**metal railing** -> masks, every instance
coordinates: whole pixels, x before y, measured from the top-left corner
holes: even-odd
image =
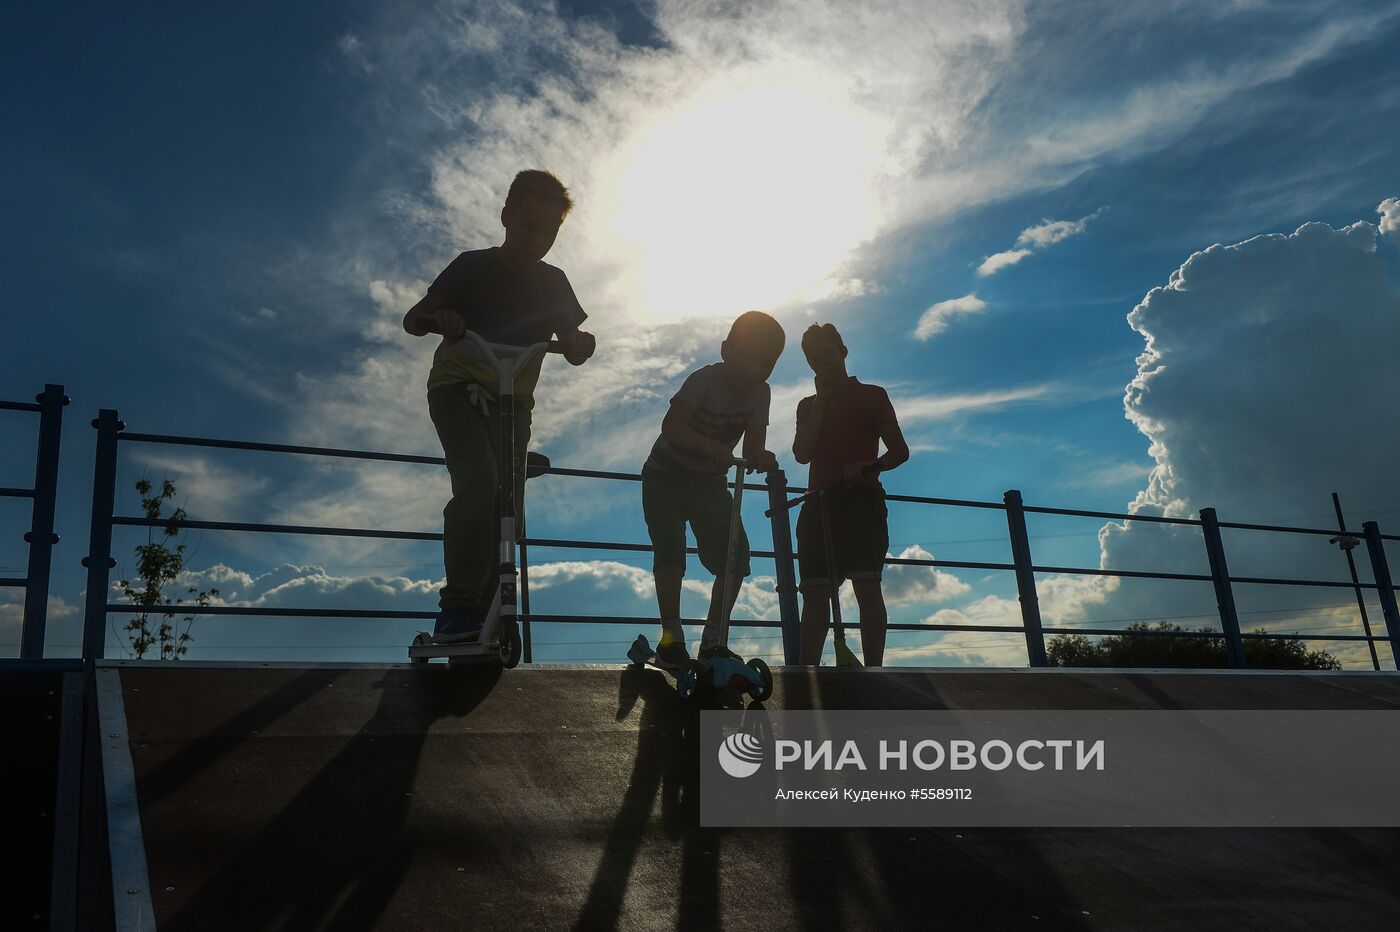
[[[1285,585],[1377,591],[1386,625],[1386,635],[1285,635],[1298,640],[1389,642],[1400,670],[1400,616],[1382,542],[1400,537],[1381,534],[1374,520],[1363,525],[1375,583],[1231,576],[1220,531],[1230,529],[1309,535],[1338,535],[1337,530],[1221,522],[1213,508],[1203,508],[1198,519],[1026,506],[1018,490],[1007,490],[1001,503],[888,494],[888,502],[997,510],[1005,513],[1013,563],[887,558],[886,564],[951,569],[976,569],[1015,573],[1022,625],[890,623],[890,631],[979,631],[1023,634],[1030,666],[1047,666],[1045,635],[1063,634],[1195,637],[1221,637],[1216,632],[1112,629],[1044,626],[1039,608],[1035,574],[1084,575],[1213,583],[1229,667],[1246,669],[1244,640],[1282,635],[1241,632],[1232,586],[1237,585]],[[103,656],[107,614],[130,614],[134,606],[108,602],[113,526],[172,526],[210,530],[428,541],[441,541],[437,532],[151,518],[113,515],[118,446],[121,442],[195,446],[444,466],[442,457],[126,432],[116,410],[104,409],[92,423],[98,433],[94,470],[91,534],[87,559],[87,595],[82,652],[85,660]],[[1210,573],[1197,574],[1036,565],[1032,560],[1026,517],[1027,513],[1200,527]],[[763,485],[745,483],[745,489],[763,490],[768,494],[773,550],[754,550],[752,556],[774,560],[779,619],[738,619],[735,627],[781,628],[786,662],[797,662],[800,624],[791,529],[786,506],[789,495],[807,490],[787,485],[783,471],[776,470]],[[656,618],[531,613],[528,581],[530,547],[650,553],[650,544],[525,537],[520,542],[521,608],[525,661],[533,661],[531,623],[656,624]],[[436,613],[428,611],[166,605],[142,606],[142,611],[213,615],[431,619]],[[551,467],[544,474],[608,481],[641,481],[638,474]],[[683,619],[697,625],[702,619]]]
[[[40,419],[35,462],[35,479],[31,488],[0,488],[0,498],[27,498],[32,500],[30,528],[22,537],[29,547],[25,577],[0,577],[0,587],[21,588],[26,590],[18,656],[25,661],[43,658],[46,628],[52,549],[60,540],[53,531],[57,492],[57,483],[63,409],[69,402],[62,385],[47,384],[34,403],[0,401],[0,410],[38,413]]]

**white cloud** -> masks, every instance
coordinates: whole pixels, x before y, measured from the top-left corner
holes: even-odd
[[[17,656],[23,628],[25,595],[23,590],[4,588],[0,590],[0,656]],[[49,595],[46,617],[46,642],[52,647],[56,636],[68,632],[66,627],[56,631],[53,623],[71,620],[77,617],[79,608],[61,596]],[[45,652],[52,656],[71,655],[72,651],[51,649]]]
[[[1084,233],[1088,221],[1098,216],[1099,211],[1075,221],[1044,219],[1040,224],[1027,228],[1018,236],[1017,246],[1029,248],[1044,248],[1067,238]]]
[[[1120,486],[1129,483],[1136,483],[1142,481],[1150,474],[1152,467],[1146,463],[1132,462],[1109,462],[1090,466],[1076,471],[1061,483],[1064,487],[1091,489]]]
[[[988,256],[978,267],[977,274],[982,277],[989,276],[1024,259],[1034,251],[1042,249],[1071,237],[1082,234],[1086,231],[1087,223],[1102,213],[1102,209],[1077,220],[1054,220],[1047,218],[1037,225],[1023,229],[1016,241],[1016,248]]]
[[[1155,467],[1129,512],[1194,518],[1202,507],[1217,507],[1222,521],[1333,527],[1330,493],[1338,490],[1353,528],[1371,517],[1395,525],[1392,463],[1400,456],[1400,439],[1376,426],[1375,399],[1400,398],[1400,375],[1391,357],[1400,337],[1400,301],[1375,250],[1377,227],[1363,221],[1341,229],[1310,222],[1289,235],[1264,235],[1230,246],[1216,245],[1190,256],[1163,287],[1154,288],[1129,315],[1129,322],[1147,340],[1136,377],[1126,390],[1125,413],[1147,439]],[[1326,538],[1226,531],[1229,570],[1235,575],[1344,580],[1346,567]],[[1206,573],[1201,533],[1195,528],[1108,524],[1100,534],[1103,567]],[[1122,587],[1101,609],[1106,616],[1129,617],[1199,613],[1202,623],[1214,623],[1214,600],[1207,585],[1136,583]],[[1255,611],[1347,604],[1352,597],[1345,591],[1272,590],[1237,584],[1236,599],[1245,618]]]
[[[919,320],[914,333],[915,338],[926,341],[931,337],[947,329],[950,321],[954,317],[974,315],[983,312],[988,305],[974,294],[968,294],[961,297],[936,303],[923,312]]]
[[[977,275],[984,277],[988,276],[1017,263],[1031,254],[1032,250],[1025,248],[1017,248],[1011,250],[995,253],[986,257],[977,269]]]
[[[892,392],[892,401],[901,424],[911,424],[948,419],[975,413],[998,410],[1017,404],[1049,400],[1055,395],[1054,387],[1049,385],[1037,385],[1019,388],[969,393],[911,395]]]
[[[1383,234],[1391,235],[1400,241],[1400,198],[1387,198],[1381,202],[1377,209],[1380,216],[1379,231]]]
[[[221,463],[202,453],[171,452],[156,448],[144,448],[132,459],[143,465],[143,474],[158,486],[158,478],[169,478],[177,487],[176,503],[186,508],[192,518],[203,520],[257,520],[250,516],[250,508],[268,489],[269,479]],[[174,506],[168,506],[165,513],[173,512]]]
[[[912,566],[895,564],[884,567],[882,589],[887,603],[891,605],[914,604],[930,604],[949,601],[971,591],[971,587],[952,574],[934,567]],[[934,555],[917,545],[911,545],[898,554],[899,559],[934,560]]]

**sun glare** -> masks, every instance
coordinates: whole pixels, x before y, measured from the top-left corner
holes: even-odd
[[[817,77],[796,84],[788,80],[718,80],[707,85],[637,130],[601,172],[602,202],[612,208],[603,223],[646,317],[668,319],[696,315],[731,315],[749,308],[776,308],[822,288],[856,246],[872,234],[876,218],[875,185],[885,134],[877,120],[844,102],[840,88],[825,88]]]

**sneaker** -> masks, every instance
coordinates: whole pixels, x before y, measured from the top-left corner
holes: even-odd
[[[684,666],[690,658],[684,642],[677,640],[663,641],[658,645],[656,653],[656,664],[660,666],[679,669]]]
[[[437,644],[457,643],[475,640],[480,635],[483,625],[481,617],[460,609],[445,609],[440,611],[436,619],[433,640]]]
[[[699,650],[698,659],[703,662],[707,661],[716,656],[731,656],[732,654],[725,645],[716,643],[712,644],[702,644]]]

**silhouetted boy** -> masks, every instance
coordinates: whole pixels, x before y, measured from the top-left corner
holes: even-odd
[[[797,463],[810,463],[808,488],[826,490],[836,567],[827,567],[819,501],[804,502],[796,522],[802,598],[801,664],[819,664],[829,624],[831,588],[850,578],[860,610],[861,642],[866,666],[882,666],[888,621],[880,584],[889,539],[884,492],[877,473],[895,468],[909,459],[909,452],[885,389],[861,382],[846,372],[847,349],[833,324],[811,325],[803,335],[802,348],[815,377],[816,394],[799,401],[793,452]],[[877,459],[880,441],[887,451]]]
[[[770,398],[767,381],[784,347],[785,335],[776,319],[753,310],[736,319],[721,346],[721,362],[702,367],[689,375],[673,398],[659,435],[641,473],[644,515],[654,550],[654,579],[663,628],[658,648],[658,662],[668,665],[682,664],[687,656],[680,618],[680,593],[686,565],[686,523],[691,525],[702,565],[716,576],[699,654],[703,660],[718,642],[721,607],[732,609],[740,583],[750,572],[748,539],[740,527],[733,579],[726,577],[726,565],[732,498],[725,479],[735,446],[743,437],[743,457],[751,470],[766,472],[777,467],[775,456],[765,448]]]
[[[476,638],[494,596],[499,530],[497,499],[500,430],[496,372],[486,360],[476,361],[448,349],[469,328],[491,344],[528,345],[557,336],[571,365],[582,365],[596,349],[592,335],[577,329],[586,318],[563,271],[543,261],[573,203],[565,186],[549,171],[529,170],[518,173],[510,186],[500,217],[506,236],[501,246],[461,253],[437,276],[425,296],[404,315],[403,326],[410,335],[442,334],[428,379],[428,408],[444,450],[453,494],[443,513],[445,574],[434,638],[438,643]],[[524,465],[530,430],[533,395],[543,359],[538,359],[514,378],[516,404],[514,466],[517,533],[524,534]]]

